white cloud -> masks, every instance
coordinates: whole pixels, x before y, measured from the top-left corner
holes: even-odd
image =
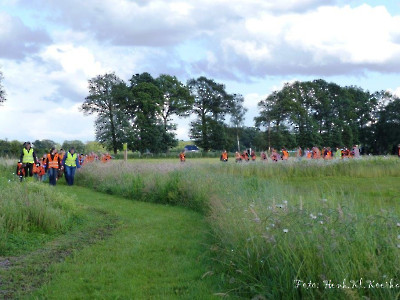
[[[25,25],[20,18],[13,16],[3,12],[0,12],[0,57],[11,59],[21,59],[30,54],[37,52],[41,47],[43,45],[50,43],[50,38],[44,29],[34,30]]]

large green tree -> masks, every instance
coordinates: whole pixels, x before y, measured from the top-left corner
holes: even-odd
[[[89,93],[81,107],[81,111],[86,115],[96,114],[97,118],[95,123],[96,133],[96,140],[99,142],[109,150],[112,150],[116,154],[118,150],[122,149],[123,143],[128,141],[130,134],[130,126],[125,114],[121,112],[120,102],[116,99],[121,99],[127,96],[124,82],[113,73],[105,73],[107,74],[97,76],[89,80]]]
[[[286,83],[281,90],[272,93],[259,103],[260,113],[256,120],[256,126],[265,126],[268,130],[269,141],[275,136],[273,144],[278,147],[294,142],[301,147],[322,146],[329,146],[333,147],[342,146],[350,147],[355,144],[369,145],[372,137],[371,126],[375,121],[379,95],[373,94],[353,86],[342,87],[334,83],[329,83],[320,79],[313,81]]]
[[[222,149],[226,147],[225,142],[226,142],[224,128],[222,125],[225,119],[225,115],[230,112],[232,101],[232,95],[228,94],[225,89],[225,86],[205,77],[200,77],[196,79],[190,79],[187,84],[194,99],[193,107],[191,113],[196,116],[196,120],[191,125],[191,138],[195,139],[196,143],[206,151],[213,149]]]

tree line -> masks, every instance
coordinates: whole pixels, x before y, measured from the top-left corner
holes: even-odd
[[[123,144],[127,143],[129,149],[133,151],[158,153],[167,151],[178,144],[175,134],[176,126],[172,121],[173,117],[187,117],[191,114],[197,118],[191,123],[190,136],[205,151],[219,149],[227,144],[226,139],[226,127],[225,118],[227,114],[243,119],[243,96],[226,92],[225,86],[205,77],[189,80],[186,85],[181,82],[174,76],[163,74],[154,79],[149,73],[134,74],[127,84],[113,73],[108,74],[99,75],[89,80],[89,94],[80,108],[86,114],[96,114],[95,126],[96,140],[115,153],[122,148]]]
[[[149,73],[134,74],[127,84],[112,72],[89,79],[89,92],[81,107],[83,114],[96,114],[95,127],[96,140],[108,150],[117,153],[126,142],[131,151],[159,153],[167,152],[178,143],[175,132],[177,127],[172,121],[174,117],[183,117],[194,116],[195,120],[190,123],[190,138],[205,151],[226,149],[233,152],[247,148],[255,148],[261,150],[284,147],[291,149],[298,147],[350,147],[355,144],[360,145],[363,152],[376,154],[393,153],[400,142],[400,99],[388,91],[371,92],[356,86],[342,86],[321,79],[310,81],[287,83],[279,90],[274,91],[258,103],[259,113],[255,119],[253,127],[243,127],[244,117],[247,110],[243,105],[245,99],[242,95],[228,93],[224,85],[203,76],[191,79],[184,84],[174,76],[163,74],[154,79]],[[0,105],[6,101],[6,94],[2,85],[3,75],[0,70]],[[0,145],[8,145],[13,153],[18,142],[1,141]],[[0,154],[7,154],[5,150],[0,150]],[[43,141],[38,141],[39,149]]]
[[[126,83],[112,73],[98,76],[89,81],[89,93],[81,107],[82,111],[87,114],[96,113],[96,140],[115,153],[127,142],[130,150],[142,152],[148,151],[156,153],[165,152],[178,144],[174,132],[176,125],[171,122],[173,116],[183,117],[194,116],[195,120],[190,125],[190,138],[205,151],[226,149],[230,151],[237,151],[245,148],[268,149],[272,147],[293,149],[297,147],[351,147],[356,144],[361,146],[364,153],[380,154],[393,152],[400,142],[400,99],[387,91],[370,92],[356,86],[342,86],[319,79],[311,81],[287,83],[279,90],[273,92],[258,103],[259,114],[255,119],[254,127],[243,127],[244,116],[247,110],[243,105],[245,99],[239,94],[229,94],[223,85],[203,76],[196,79],[189,79],[185,85],[175,77],[163,74],[154,79],[149,73],[136,74]]]
[[[78,153],[84,153],[84,154],[92,152],[99,153],[103,153],[107,151],[97,142],[93,141],[85,143],[79,140],[66,140],[61,145],[52,140],[46,139],[42,140],[37,140],[33,141],[33,147],[35,152],[38,157],[48,153],[52,147],[56,147],[57,150],[62,149],[67,151],[72,147],[74,147]],[[19,157],[22,151],[23,146],[23,142],[15,140],[11,141],[5,140],[0,140],[0,157]]]

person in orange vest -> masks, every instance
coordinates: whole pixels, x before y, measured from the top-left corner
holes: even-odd
[[[20,162],[18,162],[17,166],[16,173],[20,180],[21,183],[23,179],[23,178],[25,175],[25,170],[23,164]]]
[[[308,147],[305,152],[305,155],[306,159],[311,159],[312,157],[312,153]]]
[[[228,160],[228,154],[226,150],[224,150],[221,155],[221,159],[220,160],[224,162],[227,162]]]
[[[57,180],[61,178],[62,178],[62,177],[64,173],[64,166],[61,164],[59,169],[57,173]],[[58,154],[60,161],[61,162],[63,161],[65,153],[65,150],[61,148]]]
[[[242,159],[246,161],[246,162],[249,161],[249,156],[247,150],[244,150],[242,155]]]
[[[252,150],[251,153],[251,157],[252,161],[255,161],[256,159],[256,155],[254,150]]]
[[[180,161],[181,163],[185,162],[186,159],[185,154],[185,150],[182,150],[180,154],[179,155]]]
[[[23,144],[24,148],[23,148],[21,153],[19,162],[23,164],[25,171],[25,177],[32,177],[33,175],[33,167],[38,164],[37,156],[36,155],[33,148],[32,149],[31,144],[29,141]]]
[[[242,160],[242,158],[239,152],[236,152],[235,155],[235,159],[236,163],[243,161]]]
[[[57,177],[58,171],[60,168],[61,163],[59,155],[56,151],[57,150],[53,147],[47,155],[46,160],[46,166],[49,178],[49,184],[55,186],[57,181]]]
[[[312,150],[312,158],[315,159],[320,159],[321,157],[321,152],[318,147],[313,147]]]
[[[284,161],[288,160],[289,156],[289,154],[287,150],[285,149],[287,148],[282,148],[282,160],[286,160]]]

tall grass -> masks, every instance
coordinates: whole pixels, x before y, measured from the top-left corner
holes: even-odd
[[[203,212],[211,225],[215,242],[211,247],[216,262],[214,271],[224,284],[226,293],[250,298],[256,296],[272,299],[295,298],[322,298],[337,299],[366,297],[384,299],[395,298],[400,288],[391,288],[389,282],[400,284],[400,212],[399,161],[391,158],[376,158],[364,160],[319,162],[309,161],[281,163],[205,164],[148,164],[128,163],[94,164],[80,171],[78,182],[108,193],[118,194],[139,200],[181,205]],[[371,283],[385,284],[384,288],[371,288]],[[307,283],[314,284],[307,288]]]
[[[29,235],[40,234],[49,234],[65,232],[72,226],[73,221],[78,215],[75,205],[70,197],[64,194],[61,194],[51,187],[35,182],[26,182],[20,183],[16,175],[12,173],[14,165],[4,160],[0,165],[0,254],[4,254],[13,247],[13,241],[20,243],[25,243],[21,236],[29,237]]]

